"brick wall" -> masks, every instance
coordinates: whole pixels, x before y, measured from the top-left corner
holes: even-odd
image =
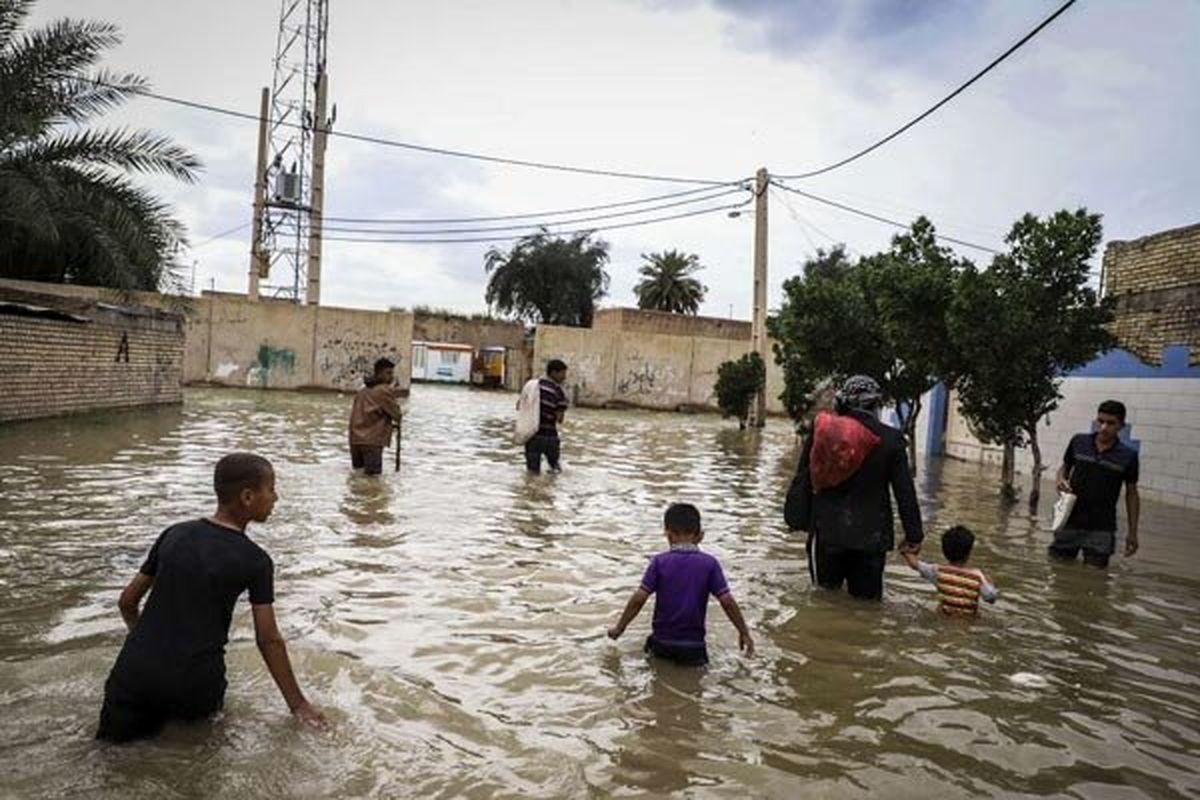
[[[1102,276],[1105,295],[1114,299],[1116,304],[1116,320],[1112,328],[1122,347],[1134,353],[1148,363],[1158,364],[1164,346],[1180,344],[1189,347],[1189,363],[1200,364],[1200,225],[1192,225],[1129,241],[1109,242],[1104,255]]]
[[[11,290],[0,301],[0,421],[28,419],[111,408],[182,402],[181,388],[184,335],[182,316],[149,308],[115,306],[26,294],[21,303]]]

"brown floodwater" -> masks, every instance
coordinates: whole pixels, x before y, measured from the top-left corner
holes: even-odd
[[[928,529],[964,522],[979,534],[974,561],[996,580],[1001,599],[975,622],[957,623],[936,614],[931,588],[896,562],[888,565],[886,599],[880,606],[810,589],[802,540],[783,526],[782,504],[798,451],[785,421],[746,435],[713,416],[582,410],[571,411],[564,436],[564,473],[529,478],[509,437],[513,396],[419,385],[409,402],[402,472],[374,479],[350,475],[344,444],[349,397],[252,391],[188,391],[183,406],[5,425],[0,434],[0,797],[468,797],[1052,797],[1163,798],[1200,796],[1200,520],[1196,512],[1144,503],[1141,553],[1104,571],[1046,561],[1046,521],[998,502],[994,470],[937,459],[923,464],[917,484]],[[92,741],[104,678],[123,639],[116,597],[163,526],[211,511],[211,468],[221,453],[256,450],[275,462],[281,499],[271,520],[251,532],[276,560],[277,609],[302,686],[335,722],[330,734],[302,730],[291,720],[255,649],[245,600],[233,619],[225,710],[211,722],[170,728],[157,740],[119,748]],[[715,602],[709,605],[709,668],[683,669],[648,661],[639,651],[651,617],[649,605],[617,644],[605,636],[651,554],[664,547],[660,514],[676,499],[697,503],[705,517],[705,548],[720,557],[761,651],[747,660]]]

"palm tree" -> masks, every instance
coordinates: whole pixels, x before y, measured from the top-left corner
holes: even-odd
[[[176,276],[175,252],[186,243],[184,227],[172,216],[169,206],[129,180],[130,173],[159,173],[191,184],[201,167],[196,157],[167,138],[140,130],[86,128],[87,121],[147,88],[141,77],[94,68],[102,53],[121,41],[116,27],[106,23],[62,19],[36,29],[21,31],[34,0],[0,0],[0,276],[105,286],[125,290],[154,290],[168,287]]]
[[[668,250],[660,253],[642,254],[644,262],[639,271],[643,278],[635,287],[639,308],[696,315],[708,289],[691,275],[703,269],[697,255]]]

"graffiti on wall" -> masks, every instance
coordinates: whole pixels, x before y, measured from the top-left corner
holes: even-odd
[[[246,371],[246,385],[267,388],[272,384],[271,376],[273,372],[283,372],[290,376],[295,372],[295,355],[292,350],[285,348],[274,348],[265,344],[259,347],[256,360],[249,365]]]
[[[347,389],[356,389],[361,388],[363,376],[372,374],[374,362],[381,357],[387,357],[398,365],[398,372],[407,369],[391,342],[383,341],[369,341],[334,338],[321,342],[317,357],[317,365],[320,376],[337,387]]]
[[[636,394],[648,394],[654,391],[657,383],[661,382],[662,377],[652,364],[644,362],[627,371],[617,384],[617,395]]]

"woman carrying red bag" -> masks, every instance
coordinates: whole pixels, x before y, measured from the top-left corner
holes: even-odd
[[[922,523],[902,432],[878,421],[882,397],[877,381],[867,376],[854,376],[845,381],[835,397],[835,414],[820,413],[804,445],[797,473],[789,490],[785,507],[785,519],[790,529],[808,531],[807,549],[811,579],[820,587],[840,590],[844,583],[852,597],[877,600],[882,598],[884,568],[888,552],[895,546],[891,497],[894,493],[905,537],[901,550],[918,553],[923,536]]]

